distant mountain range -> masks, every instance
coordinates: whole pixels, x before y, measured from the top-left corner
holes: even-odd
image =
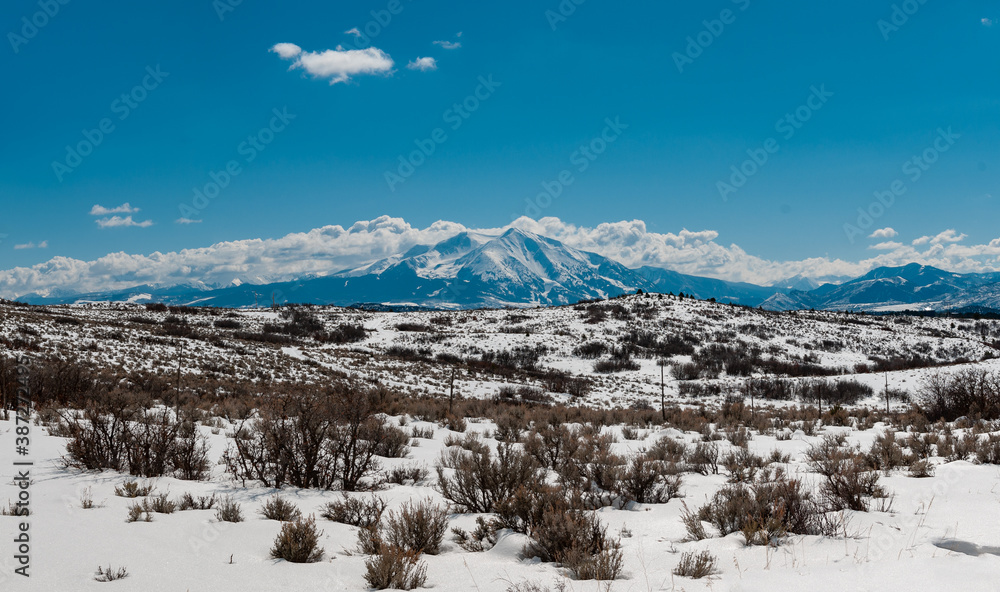
[[[396,307],[460,308],[549,306],[574,303],[581,300],[606,298],[637,291],[679,293],[773,310],[826,309],[864,311],[986,309],[1000,309],[1000,273],[957,274],[915,264],[894,268],[878,268],[859,278],[839,283],[819,284],[799,275],[768,287],[687,275],[656,267],[628,268],[614,260],[566,246],[559,241],[511,228],[499,237],[465,231],[437,244],[413,247],[409,251],[360,267],[325,276],[268,284],[235,283],[225,287],[212,287],[199,283],[162,287],[144,285],[106,293],[27,295],[18,300],[35,304],[61,304],[85,301],[163,302],[167,304],[230,307],[268,306],[273,302]]]

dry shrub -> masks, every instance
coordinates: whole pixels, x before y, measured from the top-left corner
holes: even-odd
[[[154,485],[149,482],[141,484],[135,480],[127,480],[120,485],[115,487],[115,495],[121,497],[132,498],[141,497],[145,497],[151,494],[155,489]]]
[[[429,476],[429,471],[425,466],[411,465],[395,467],[385,474],[385,482],[398,485],[415,484],[425,481]]]
[[[980,439],[976,451],[976,457],[978,462],[982,464],[987,464],[1000,465],[1000,435],[990,435],[985,439]]]
[[[682,480],[675,465],[665,462],[650,460],[642,454],[637,454],[630,458],[625,468],[621,472],[616,489],[625,502],[632,501],[645,504],[660,504],[667,503],[672,499],[679,497]]]
[[[934,476],[935,472],[935,467],[927,459],[917,459],[909,467],[909,476],[916,478],[925,478]]]
[[[383,544],[419,554],[435,555],[440,552],[440,546],[447,531],[448,515],[446,511],[435,504],[429,498],[416,503],[408,502],[403,504],[398,513],[392,510],[388,513],[382,538]]]
[[[323,518],[336,522],[364,528],[370,527],[379,523],[387,505],[387,501],[376,495],[372,495],[366,499],[358,497],[352,497],[343,492],[343,499],[328,503],[324,507],[321,513]]]
[[[232,445],[223,457],[227,470],[242,481],[258,481],[268,487],[279,488],[286,484],[302,488],[332,489],[337,487],[349,491],[354,491],[364,486],[362,482],[380,469],[376,454],[385,451],[385,441],[399,438],[398,429],[391,426],[380,412],[389,396],[385,390],[360,388],[353,384],[338,383],[325,392],[310,388],[283,395],[268,396],[263,400],[258,414],[237,423]]]
[[[692,552],[686,552],[682,553],[680,561],[676,567],[671,572],[677,576],[698,579],[718,573],[717,566],[717,558],[706,550],[698,553]]]
[[[410,450],[409,444],[410,438],[406,432],[398,428],[387,425],[385,425],[380,441],[377,442],[374,453],[378,456],[388,458],[404,458],[409,454]]]
[[[381,553],[373,555],[365,563],[366,568],[365,579],[370,587],[379,590],[389,589],[410,590],[423,587],[426,581],[426,564],[419,560],[419,554],[392,547],[384,547]]]
[[[300,519],[302,515],[300,510],[292,503],[280,496],[276,495],[265,502],[259,512],[265,519],[286,522],[292,522]]]
[[[683,442],[670,437],[662,437],[655,442],[645,453],[646,458],[652,460],[663,461],[671,463],[678,464],[682,462],[686,451],[686,446]]]
[[[455,526],[452,530],[454,541],[465,550],[471,552],[482,552],[493,548],[496,544],[498,540],[497,533],[500,526],[499,521],[480,516],[476,518],[476,527],[471,533]]]
[[[151,522],[152,520],[152,515],[148,508],[145,504],[138,502],[134,502],[128,506],[128,512],[126,522],[132,523],[140,521]]]
[[[820,534],[822,530],[820,511],[800,481],[788,478],[781,468],[761,472],[751,484],[740,483],[730,484],[715,493],[709,503],[699,509],[695,519],[689,516],[684,519],[690,537],[696,539],[705,538],[705,533],[700,521],[708,522],[714,525],[723,537],[736,531],[743,534],[747,545],[762,545],[775,544],[787,534]]]
[[[739,448],[729,452],[722,457],[722,464],[729,473],[729,483],[750,483],[754,481],[755,477],[760,470],[767,466],[768,462],[761,457],[751,452],[745,448]]]
[[[500,443],[495,459],[488,449],[481,453],[462,453],[458,457],[447,460],[453,470],[449,476],[445,460],[440,461],[436,468],[438,476],[437,489],[444,498],[455,504],[460,511],[472,513],[489,513],[495,510],[497,503],[509,497],[521,486],[533,486],[541,481],[541,471],[537,463],[527,454],[506,443]]]
[[[879,475],[877,471],[872,470],[866,457],[855,450],[844,447],[844,439],[827,436],[821,443],[810,448],[806,454],[812,469],[826,477],[820,487],[820,493],[827,511],[849,510],[866,512],[870,510],[874,499],[882,500],[881,508],[886,509],[890,494],[879,484]]]
[[[225,496],[220,501],[216,510],[216,517],[219,522],[230,522],[235,523],[242,522],[244,518],[242,512],[240,504],[234,500],[231,496]]]
[[[292,522],[284,522],[270,552],[271,557],[275,559],[283,559],[292,563],[310,563],[320,561],[325,553],[318,543],[323,533],[316,528],[314,516],[304,519],[300,518]]]
[[[867,456],[868,463],[873,469],[883,471],[887,473],[895,469],[909,465],[914,460],[906,455],[901,447],[898,443],[894,431],[889,429],[877,436]]]
[[[718,445],[713,442],[701,442],[694,449],[689,451],[685,460],[688,469],[701,475],[718,474],[719,450]]]
[[[215,494],[208,496],[199,496],[196,500],[190,492],[186,492],[182,496],[178,506],[178,511],[197,510],[208,510],[213,508],[216,502]]]
[[[99,582],[110,582],[123,579],[129,575],[126,567],[114,568],[110,565],[106,567],[99,567],[95,575],[95,580]]]
[[[621,574],[622,558],[619,542],[608,537],[606,528],[594,513],[571,509],[567,504],[560,504],[546,509],[539,523],[530,528],[528,533],[531,538],[522,551],[524,557],[539,557],[542,561],[560,563],[569,570],[575,579],[591,579],[614,580]]]

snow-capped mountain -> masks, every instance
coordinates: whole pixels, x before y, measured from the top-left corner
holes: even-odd
[[[603,256],[570,247],[554,239],[511,228],[499,236],[464,231],[434,245],[420,245],[387,258],[325,276],[309,276],[275,284],[248,278],[222,286],[210,286],[197,281],[177,286],[137,286],[132,289],[93,294],[52,293],[21,298],[33,304],[57,304],[84,301],[122,301],[230,307],[267,306],[273,302],[348,305],[359,303],[411,307],[458,308],[551,306],[636,292],[684,293],[696,297],[775,310],[816,309],[881,311],[918,310],[958,310],[981,311],[1000,308],[1000,273],[958,274],[927,266],[881,267],[848,282],[820,284],[798,275],[767,287],[687,275],[656,267],[629,268]]]
[[[793,290],[786,294],[777,294],[767,299],[761,306],[774,310],[785,310],[811,308],[832,310],[873,311],[926,310],[951,310],[975,307],[984,308],[997,308],[1000,303],[1000,273],[958,274],[914,263],[901,267],[880,267],[860,277],[838,285],[828,284],[809,291]]]

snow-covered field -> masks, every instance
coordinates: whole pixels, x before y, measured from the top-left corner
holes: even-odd
[[[681,519],[682,503],[697,507],[726,482],[726,475],[684,474],[683,500],[599,511],[600,518],[621,541],[626,577],[611,584],[610,590],[939,590],[943,589],[996,590],[1000,562],[1000,538],[1000,467],[934,458],[936,476],[917,480],[898,470],[881,480],[894,496],[891,512],[847,512],[846,537],[791,536],[772,547],[746,547],[740,533],[688,543]],[[114,488],[127,479],[116,472],[86,473],[63,468],[64,440],[35,427],[31,454],[30,580],[12,574],[15,526],[22,517],[0,516],[4,537],[1,579],[3,588],[70,591],[115,589],[145,591],[204,590],[260,591],[283,590],[364,590],[365,557],[355,552],[356,528],[320,519],[325,560],[312,564],[293,564],[269,558],[269,550],[281,526],[256,514],[259,507],[275,490],[259,487],[239,488],[216,466],[209,482],[190,482],[167,478],[155,480],[156,490],[177,499],[182,493],[231,495],[242,504],[246,521],[239,523],[218,522],[212,510],[154,514],[153,522],[126,523],[127,506],[134,500],[114,496]],[[599,583],[569,580],[558,566],[518,558],[526,536],[508,533],[491,551],[471,553],[446,540],[442,554],[426,557],[429,588],[445,591],[503,591],[526,580],[556,589],[560,582],[569,590],[605,590]],[[821,438],[797,432],[787,442],[760,435],[749,442],[749,449],[765,456],[775,449],[792,456],[786,470],[812,484],[820,478],[804,464],[803,453]],[[683,551],[708,550],[718,557],[719,574],[698,581],[671,575]],[[410,426],[436,429],[434,440],[421,439],[407,459],[385,459],[384,465],[409,464],[433,465],[444,446],[448,430],[417,421]],[[15,435],[12,422],[0,422],[0,498],[15,496],[12,467]],[[413,486],[393,486],[378,493],[396,507],[406,500],[431,497],[443,504],[431,481]],[[307,513],[316,513],[322,504],[339,498],[340,493],[285,489],[281,493]],[[881,426],[862,432],[844,428],[826,428],[823,432],[848,434],[849,442],[868,447]],[[102,583],[93,580],[98,566],[126,567],[130,576],[118,582]],[[663,436],[697,442],[700,435],[670,430],[647,432],[646,443]],[[451,515],[448,526],[474,527],[474,515]],[[221,455],[226,439],[204,429],[211,439],[213,456]],[[639,449],[645,442],[623,441],[613,446],[618,453]],[[953,548],[987,548],[980,556],[946,550],[949,540]],[[81,509],[85,491],[94,497],[95,508]],[[477,423],[468,429],[481,432],[492,431],[490,423]]]
[[[646,403],[659,410],[661,368],[655,356],[633,355],[639,369],[607,374],[594,372],[595,358],[583,358],[574,350],[595,340],[617,347],[633,329],[662,336],[689,336],[697,346],[740,343],[758,349],[762,359],[842,371],[830,380],[856,380],[872,387],[873,395],[848,408],[859,417],[885,406],[880,394],[885,386],[917,394],[929,376],[972,368],[998,369],[996,323],[937,318],[857,316],[826,312],[777,313],[646,295],[590,305],[528,310],[382,313],[332,308],[313,309],[326,331],[362,324],[367,336],[359,342],[335,344],[300,335],[270,344],[246,337],[288,320],[272,310],[152,311],[135,304],[100,304],[45,308],[0,305],[0,355],[29,355],[38,360],[67,359],[123,377],[122,384],[157,375],[171,386],[178,369],[184,394],[225,392],[238,383],[256,385],[262,393],[275,383],[323,383],[341,376],[384,385],[404,395],[446,395],[453,375],[459,397],[493,398],[505,384],[546,390],[545,373],[559,371],[590,382],[587,394],[542,393],[558,403],[605,409]],[[684,469],[681,497],[662,504],[614,504],[596,511],[610,535],[619,538],[624,564],[622,579],[603,583],[570,579],[565,568],[521,555],[527,536],[503,530],[495,547],[481,553],[464,550],[447,535],[440,555],[425,555],[428,588],[444,591],[650,590],[997,590],[1000,561],[1000,466],[946,453],[943,444],[928,451],[933,476],[916,478],[904,467],[878,473],[892,503],[868,512],[843,510],[844,527],[837,535],[789,535],[768,546],[746,546],[741,532],[720,536],[706,523],[709,539],[690,541],[681,515],[705,504],[731,477],[725,468],[707,476]],[[30,461],[30,517],[0,515],[0,589],[65,590],[365,590],[365,557],[356,550],[358,528],[321,519],[323,561],[300,565],[270,558],[269,551],[282,524],[259,516],[258,510],[277,490],[235,481],[219,461],[232,441],[232,423],[210,414],[197,427],[210,443],[211,478],[200,482],[165,477],[153,480],[157,492],[176,500],[183,494],[231,496],[242,505],[245,522],[219,522],[213,509],[154,514],[152,522],[125,522],[132,502],[114,492],[129,476],[109,471],[87,472],[65,467],[66,438],[50,434],[51,427],[32,422],[28,456],[19,455],[15,421],[0,421],[0,508],[18,500],[20,462]],[[766,458],[775,450],[788,457],[775,463],[816,496],[823,479],[810,465],[805,454],[826,436],[844,434],[847,444],[866,452],[888,426],[853,420],[846,426],[792,424],[766,433],[753,432],[747,449]],[[377,492],[392,508],[428,497],[444,507],[434,468],[454,432],[437,424],[397,415],[388,420],[406,431],[431,429],[435,437],[413,439],[407,457],[379,459],[383,467],[424,466],[429,478],[411,485],[391,485]],[[625,458],[670,437],[691,450],[714,430],[684,431],[672,427],[636,426],[640,439],[627,440],[624,425],[601,428],[616,439],[611,451]],[[537,368],[499,371],[477,362],[484,354],[518,348],[538,350]],[[699,580],[672,574],[684,553],[704,550],[717,557],[717,573]],[[340,492],[285,488],[279,492],[308,515],[342,496]],[[685,395],[667,367],[665,385],[668,405],[717,408],[722,398]],[[1000,432],[998,424],[933,425],[934,435],[983,439]],[[877,360],[917,356],[935,365],[887,372],[858,372]],[[738,393],[746,377],[722,373],[689,383],[718,386],[722,394]],[[16,574],[20,523],[28,524],[30,579]],[[468,428],[496,450],[494,418],[469,418]],[[129,576],[113,583],[94,580],[96,570],[126,567]],[[451,513],[448,526],[473,530],[477,515]],[[689,353],[669,359],[676,366],[693,361]],[[722,439],[716,441],[723,455],[736,446]],[[787,409],[794,400],[769,403]],[[895,411],[909,404],[896,399]]]

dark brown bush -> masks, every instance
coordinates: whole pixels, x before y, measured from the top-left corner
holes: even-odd
[[[438,481],[436,487],[443,497],[453,503],[459,511],[474,513],[489,513],[495,511],[497,503],[512,495],[520,486],[536,487],[541,479],[541,469],[532,457],[506,443],[500,443],[495,457],[488,451],[480,453],[463,453],[456,459],[452,469],[448,469],[442,461],[437,464]]]
[[[311,563],[319,561],[323,558],[324,551],[318,542],[323,533],[316,528],[314,516],[304,519],[300,518],[295,521],[283,523],[279,533],[270,552],[271,557],[275,559],[283,559],[292,563]]]
[[[387,506],[387,502],[380,497],[373,494],[364,498],[357,496],[351,496],[344,492],[342,500],[327,503],[323,508],[321,515],[325,519],[358,527],[365,528],[378,524]]]

